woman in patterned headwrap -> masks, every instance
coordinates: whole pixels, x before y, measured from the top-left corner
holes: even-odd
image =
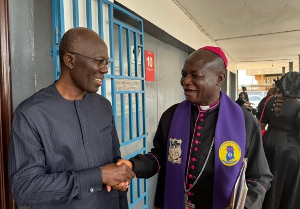
[[[271,183],[271,187],[266,196],[263,206],[266,209],[296,209],[300,208],[300,145],[299,141],[300,123],[300,96],[300,74],[297,72],[289,72],[282,77],[276,84],[276,94],[267,102],[262,122],[268,124],[268,130],[263,139],[264,150],[274,179]]]

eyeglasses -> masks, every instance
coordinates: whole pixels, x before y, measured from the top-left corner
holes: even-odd
[[[105,65],[108,69],[109,68],[112,62],[108,60],[100,59],[92,58],[75,52],[67,52],[74,55],[78,55],[92,60],[96,62],[99,68],[103,68]]]

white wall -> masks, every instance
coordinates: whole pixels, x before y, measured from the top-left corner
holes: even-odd
[[[199,46],[208,45],[213,45],[214,43],[210,41],[190,19],[173,1],[150,0],[118,0],[118,2],[122,4],[128,8],[157,26],[165,31],[182,42],[186,44],[195,49],[199,48]]]
[[[120,3],[129,9],[133,11],[142,17],[146,19],[183,43],[189,46],[195,50],[203,46],[209,45],[216,46],[216,44],[210,40],[184,12],[177,4],[170,0],[166,1],[166,0],[160,1],[162,0],[116,0]],[[227,56],[228,62],[228,70],[237,75],[237,65],[234,60],[231,59],[231,57]],[[230,82],[228,77],[226,81]]]

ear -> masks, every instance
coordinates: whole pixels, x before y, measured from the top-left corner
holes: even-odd
[[[220,86],[221,86],[224,81],[226,76],[225,77],[225,72],[219,72],[217,76],[218,76],[218,78],[217,83],[218,81],[217,85]]]
[[[69,69],[73,69],[74,67],[75,56],[69,53],[65,53],[63,56],[63,60],[65,67],[66,65]]]

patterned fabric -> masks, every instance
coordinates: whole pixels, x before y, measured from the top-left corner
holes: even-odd
[[[283,77],[281,79],[281,84],[282,94],[284,97],[293,98],[300,98],[300,74],[297,72],[288,72],[287,74],[283,75]]]

